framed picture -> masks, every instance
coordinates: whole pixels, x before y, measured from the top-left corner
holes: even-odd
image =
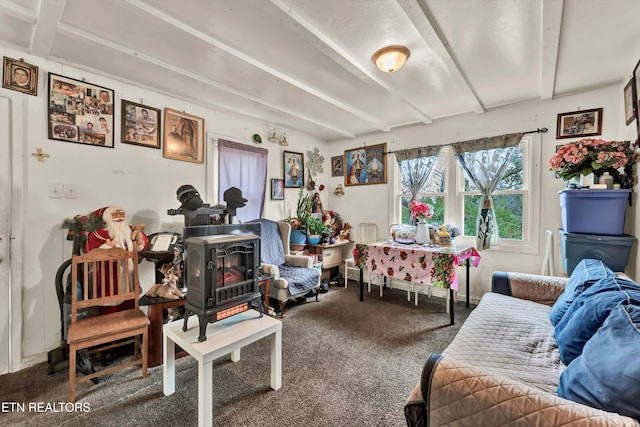
[[[335,156],[331,157],[331,171],[332,169],[331,176],[334,177],[343,176],[343,159],[344,159],[343,155],[339,155],[341,156]]]
[[[285,188],[295,188],[302,187],[304,180],[304,155],[300,153],[285,151],[283,153],[283,173]]]
[[[640,62],[639,60],[634,69],[632,78],[633,82],[633,91],[635,114],[637,119],[636,122],[638,135],[640,136],[640,86],[639,88],[640,82]],[[625,99],[625,105],[626,103],[626,97]]]
[[[284,200],[284,180],[282,179],[275,178],[271,179],[271,200]]]
[[[114,147],[113,135],[114,123],[114,91],[111,89],[58,75],[49,72],[48,109],[48,138],[52,139],[110,148]]]
[[[556,139],[581,137],[588,136],[601,135],[602,131],[602,120],[603,108],[585,110],[558,114],[557,123],[557,132]]]
[[[386,143],[382,144],[367,147],[363,147],[351,150],[345,150],[344,154],[345,178],[345,185],[359,185],[387,183],[386,152]]]
[[[24,62],[20,60],[4,57],[3,60],[3,88],[9,89],[35,96],[37,96],[38,80],[39,71],[38,67]]]
[[[637,114],[636,98],[635,93],[635,79],[632,77],[627,84],[624,89],[625,120],[627,126],[636,118]]]
[[[122,99],[121,104],[122,108],[121,129],[121,139],[122,143],[137,145],[152,148],[160,149],[161,121],[160,117],[162,112],[158,109]]]
[[[167,158],[197,163],[204,163],[204,118],[197,117],[186,113],[171,109],[165,108],[164,126],[165,130],[163,152],[163,156]]]

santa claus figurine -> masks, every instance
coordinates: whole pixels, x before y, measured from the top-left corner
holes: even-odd
[[[92,214],[98,220],[103,220],[104,226],[95,230],[88,235],[85,247],[85,253],[96,248],[107,249],[118,247],[132,252],[133,250],[140,251],[147,247],[148,243],[148,238],[138,227],[137,238],[133,242],[131,237],[134,227],[129,226],[125,211],[122,207],[116,206],[110,206],[96,210]],[[119,305],[108,307],[100,306],[100,314],[106,314],[127,309],[133,308],[134,304],[131,300]],[[104,273],[101,271],[96,271],[98,279]],[[107,272],[107,274],[119,274],[115,270],[112,272]]]
[[[135,250],[140,251],[147,247],[148,241],[147,237],[143,232],[137,233],[138,237],[134,243],[131,238],[133,228],[128,223],[126,213],[122,207],[116,206],[104,207],[93,212],[96,217],[104,221],[104,227],[95,230],[89,234],[86,242],[85,253],[96,248],[107,249],[116,247],[131,251]]]

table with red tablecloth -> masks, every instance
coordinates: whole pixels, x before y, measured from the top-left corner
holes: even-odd
[[[449,289],[448,298],[448,310],[450,314],[451,324],[454,324],[453,309],[453,292],[458,290],[456,266],[465,265],[467,269],[466,280],[466,303],[469,307],[469,281],[470,265],[477,267],[480,261],[480,255],[474,247],[466,247],[459,250],[453,247],[443,247],[415,244],[403,244],[395,242],[377,242],[366,244],[357,244],[353,251],[356,264],[361,269],[360,280],[360,300],[363,301],[364,291],[364,283],[362,271],[366,269],[370,272],[394,279],[402,280],[415,284],[429,285],[437,287]]]

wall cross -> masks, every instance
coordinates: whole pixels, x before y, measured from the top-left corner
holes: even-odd
[[[49,158],[51,156],[48,154],[44,153],[42,149],[40,148],[38,148],[36,153],[34,153],[30,154],[34,157],[37,157],[39,162],[44,162],[45,160],[45,158]]]

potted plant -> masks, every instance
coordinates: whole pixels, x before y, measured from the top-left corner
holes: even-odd
[[[329,227],[320,219],[312,215],[307,218],[306,226],[307,234],[307,240],[309,244],[318,244],[322,239],[322,233],[329,232]]]
[[[304,246],[307,240],[307,231],[306,226],[308,219],[311,215],[312,198],[307,194],[305,195],[302,187],[301,186],[299,193],[296,209],[296,216],[285,218],[283,221],[290,223],[292,228],[291,232],[290,241],[293,245]]]

